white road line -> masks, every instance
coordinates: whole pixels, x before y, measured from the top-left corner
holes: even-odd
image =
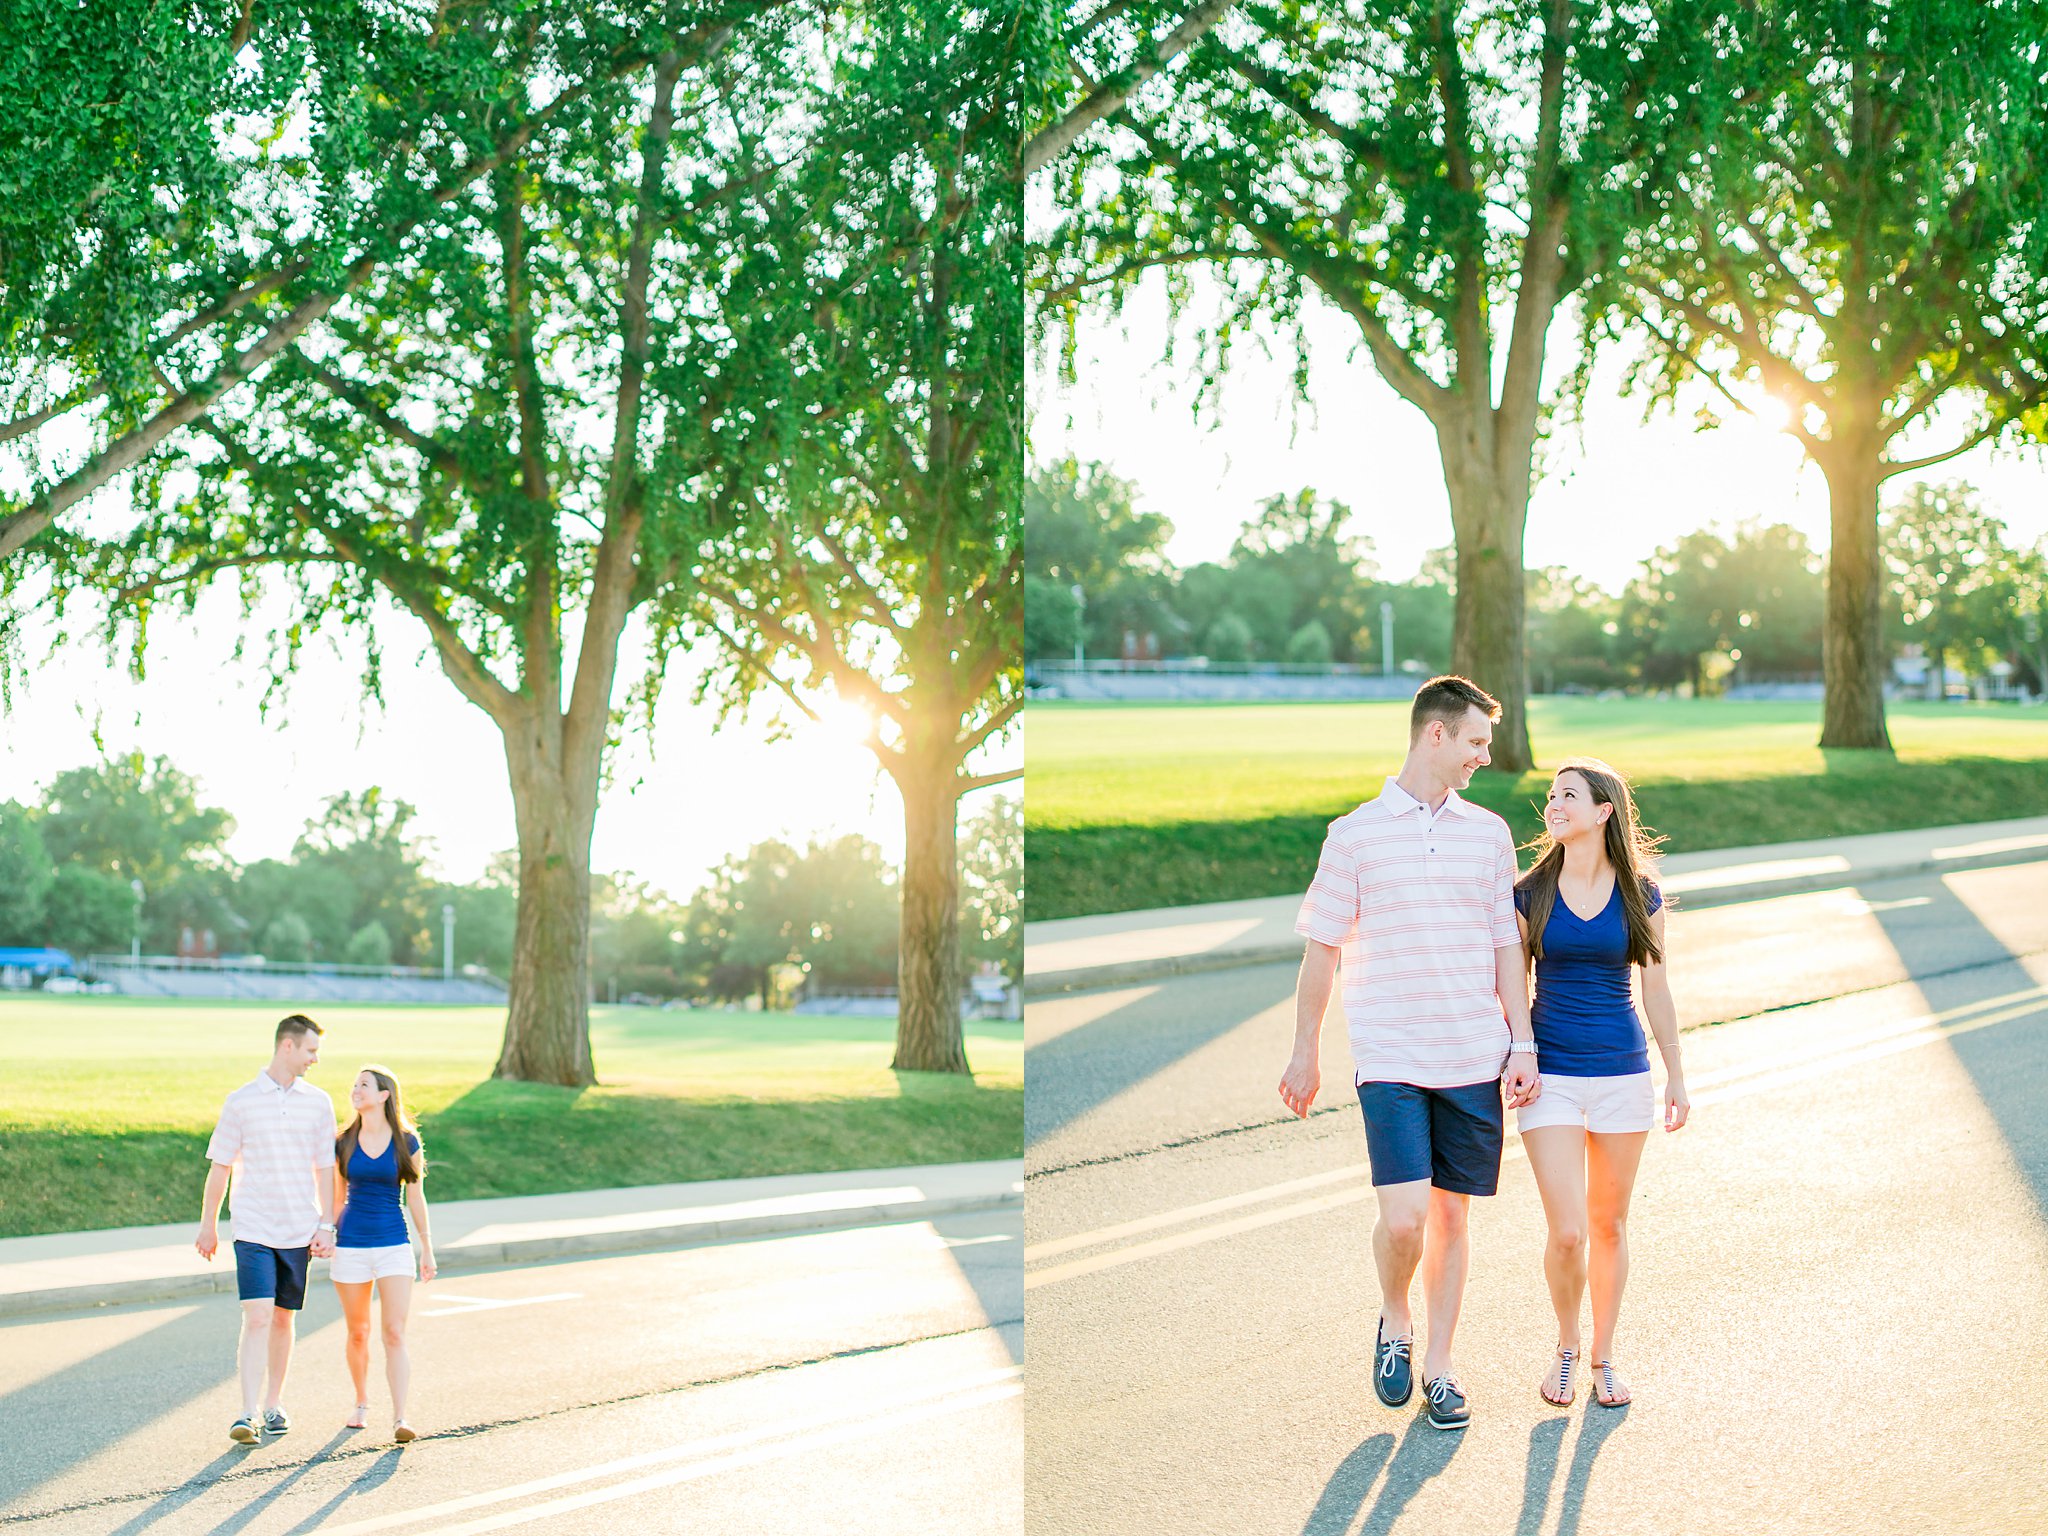
[[[934,1418],[957,1414],[1019,1396],[1024,1390],[1022,1383],[1012,1382],[890,1414],[815,1432],[773,1444],[727,1454],[616,1485],[452,1525],[432,1527],[418,1536],[476,1536],[607,1502],[746,1467],[804,1454]]]
[[[1229,1196],[1026,1247],[1024,1257],[1027,1265],[1065,1253],[1138,1235],[1332,1183],[1365,1177],[1369,1170],[1361,1165],[1267,1186],[1237,1195]]]
[[[1693,1080],[1714,1085],[1691,1096],[1693,1108],[1733,1100],[2048,1011],[2048,987],[2036,987],[1896,1022],[1813,1051],[1783,1053]],[[1373,1193],[1368,1187],[1286,1205],[1233,1220],[1199,1225],[1173,1236],[1116,1248],[1087,1258],[1026,1272],[1025,1290],[1177,1251],[1365,1200]],[[1366,1176],[1368,1169],[1360,1166],[1289,1181],[1028,1247],[1026,1262],[1202,1219],[1206,1216],[1259,1203],[1308,1188]],[[1504,1147],[1503,1162],[1524,1154],[1518,1137]]]
[[[475,1312],[532,1305],[581,1298],[582,1293],[554,1293],[533,1297],[499,1299],[467,1297],[441,1292],[434,1298],[438,1302],[454,1303],[456,1305],[440,1306],[420,1314],[426,1317],[461,1315]]]
[[[1371,1187],[1329,1195],[1176,1234],[1033,1272],[1027,1272],[1024,1285],[1027,1290],[1044,1285],[1231,1236],[1295,1218],[1322,1212],[1371,1198]]]
[[[661,1447],[616,1460],[413,1509],[323,1528],[326,1536],[361,1536],[551,1492],[687,1458],[715,1456],[766,1441],[847,1425],[848,1414],[828,1414]],[[883,1412],[898,1411],[956,1394],[988,1391],[1007,1385],[1020,1392],[1022,1367],[1011,1366],[971,1374],[884,1401],[876,1407]]]

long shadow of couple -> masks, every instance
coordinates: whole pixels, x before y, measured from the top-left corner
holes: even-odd
[[[1392,1433],[1380,1433],[1367,1438],[1338,1465],[1303,1527],[1302,1536],[1342,1536],[1355,1530],[1362,1536],[1387,1536],[1424,1484],[1447,1468],[1466,1433],[1435,1430],[1419,1415],[1401,1438],[1397,1451]],[[1589,1403],[1580,1411],[1580,1427],[1565,1478],[1561,1510],[1555,1536],[1576,1536],[1595,1460],[1606,1439],[1627,1418],[1628,1408],[1602,1409]],[[1569,1417],[1561,1415],[1544,1420],[1531,1431],[1522,1507],[1514,1536],[1539,1536],[1556,1479]],[[1363,1522],[1353,1527],[1363,1509]]]

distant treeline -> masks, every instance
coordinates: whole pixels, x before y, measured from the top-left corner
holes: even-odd
[[[1435,672],[1449,668],[1455,595],[1451,549],[1432,550],[1410,582],[1387,581],[1350,507],[1307,490],[1263,502],[1224,560],[1177,568],[1163,554],[1174,525],[1161,513],[1138,511],[1139,489],[1100,466],[1068,460],[1032,477],[1026,494],[1027,656],[1033,660],[1072,658],[1078,637],[1088,658],[1204,656],[1215,662],[1384,663],[1385,620],[1391,618],[1394,664]],[[1648,558],[1621,594],[1610,594],[1560,565],[1527,570],[1525,639],[1530,686],[1535,690],[1690,687],[1704,693],[1732,683],[1820,678],[1825,560],[1796,528],[1753,522],[1694,531]],[[2048,539],[2026,550],[2012,547],[2003,524],[1980,510],[1968,485],[1911,486],[1879,518],[1888,573],[1886,628],[1895,649],[1914,644],[1972,677],[2003,660],[2017,685],[2048,692]]]
[[[229,811],[201,804],[198,784],[168,761],[138,753],[59,773],[37,805],[0,801],[0,945],[48,945],[78,956],[117,952],[259,954],[271,960],[438,967],[443,961],[443,907],[454,907],[454,963],[505,975],[511,963],[517,892],[516,855],[501,853],[474,884],[453,884],[431,875],[431,846],[414,832],[415,807],[372,788],[328,798],[286,858],[237,863],[225,850],[235,824]],[[897,873],[869,840],[851,834],[804,849],[766,841],[720,867],[694,896],[681,901],[626,875],[593,878],[592,976],[601,993],[725,999],[785,990],[803,976],[828,987],[894,985],[898,934]],[[992,799],[961,827],[963,954],[970,968],[992,959],[1014,976],[1021,969],[1021,818],[1014,799]]]

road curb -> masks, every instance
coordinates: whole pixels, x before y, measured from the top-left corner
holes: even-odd
[[[1949,873],[2048,861],[2048,851],[2037,846],[1940,859],[1927,858],[1858,870],[1828,872],[1674,893],[1674,906],[1680,910],[1692,910],[1847,887],[1863,883],[1933,873]],[[1025,974],[1021,989],[1026,998],[1040,998],[1076,992],[1150,983],[1188,975],[1295,962],[1302,956],[1301,940],[1282,945],[1263,945],[1187,955],[1164,956],[1118,964]]]
[[[439,1275],[475,1272],[551,1259],[617,1256],[667,1247],[695,1246],[733,1239],[833,1230],[893,1221],[916,1220],[981,1211],[1022,1208],[1022,1195],[1008,1189],[996,1192],[821,1210],[682,1222],[617,1231],[570,1233],[500,1242],[456,1244],[440,1254]],[[172,1275],[0,1294],[0,1322],[53,1312],[184,1299],[236,1291],[233,1264],[198,1274]],[[325,1261],[315,1261],[308,1281],[326,1278]]]

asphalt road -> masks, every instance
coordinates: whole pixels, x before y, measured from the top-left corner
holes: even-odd
[[[1637,1393],[1627,1410],[1547,1408],[1535,1391],[1555,1336],[1539,1265],[1544,1231],[1534,1185],[1512,1135],[1500,1196],[1473,1206],[1473,1264],[1454,1365],[1473,1402],[1474,1427],[1451,1435],[1373,1399],[1368,1373],[1376,1295],[1368,1244],[1373,1210],[1340,1018],[1326,1025],[1325,1095],[1307,1123],[1287,1118],[1274,1091],[1291,1034],[1292,968],[1272,967],[1044,1001],[1027,1014],[1027,1529],[1031,1532],[1431,1532],[2048,1532],[2048,1055],[2048,864],[1916,879],[1672,915],[1671,964],[1695,1109],[1692,1126],[1648,1146],[1631,1219],[1633,1270],[1616,1354]]]
[[[239,1409],[232,1368],[237,1306],[232,1297],[52,1317],[0,1327],[0,1527],[29,1536],[195,1532],[423,1536],[526,1528],[563,1536],[635,1531],[1015,1533],[1022,1520],[1020,1213],[999,1212],[457,1276],[419,1288],[413,1329],[415,1445],[395,1448],[374,1341],[371,1430],[342,1430],[351,1400],[331,1287],[308,1298],[286,1396],[293,1432],[252,1449],[231,1446],[225,1430]]]

